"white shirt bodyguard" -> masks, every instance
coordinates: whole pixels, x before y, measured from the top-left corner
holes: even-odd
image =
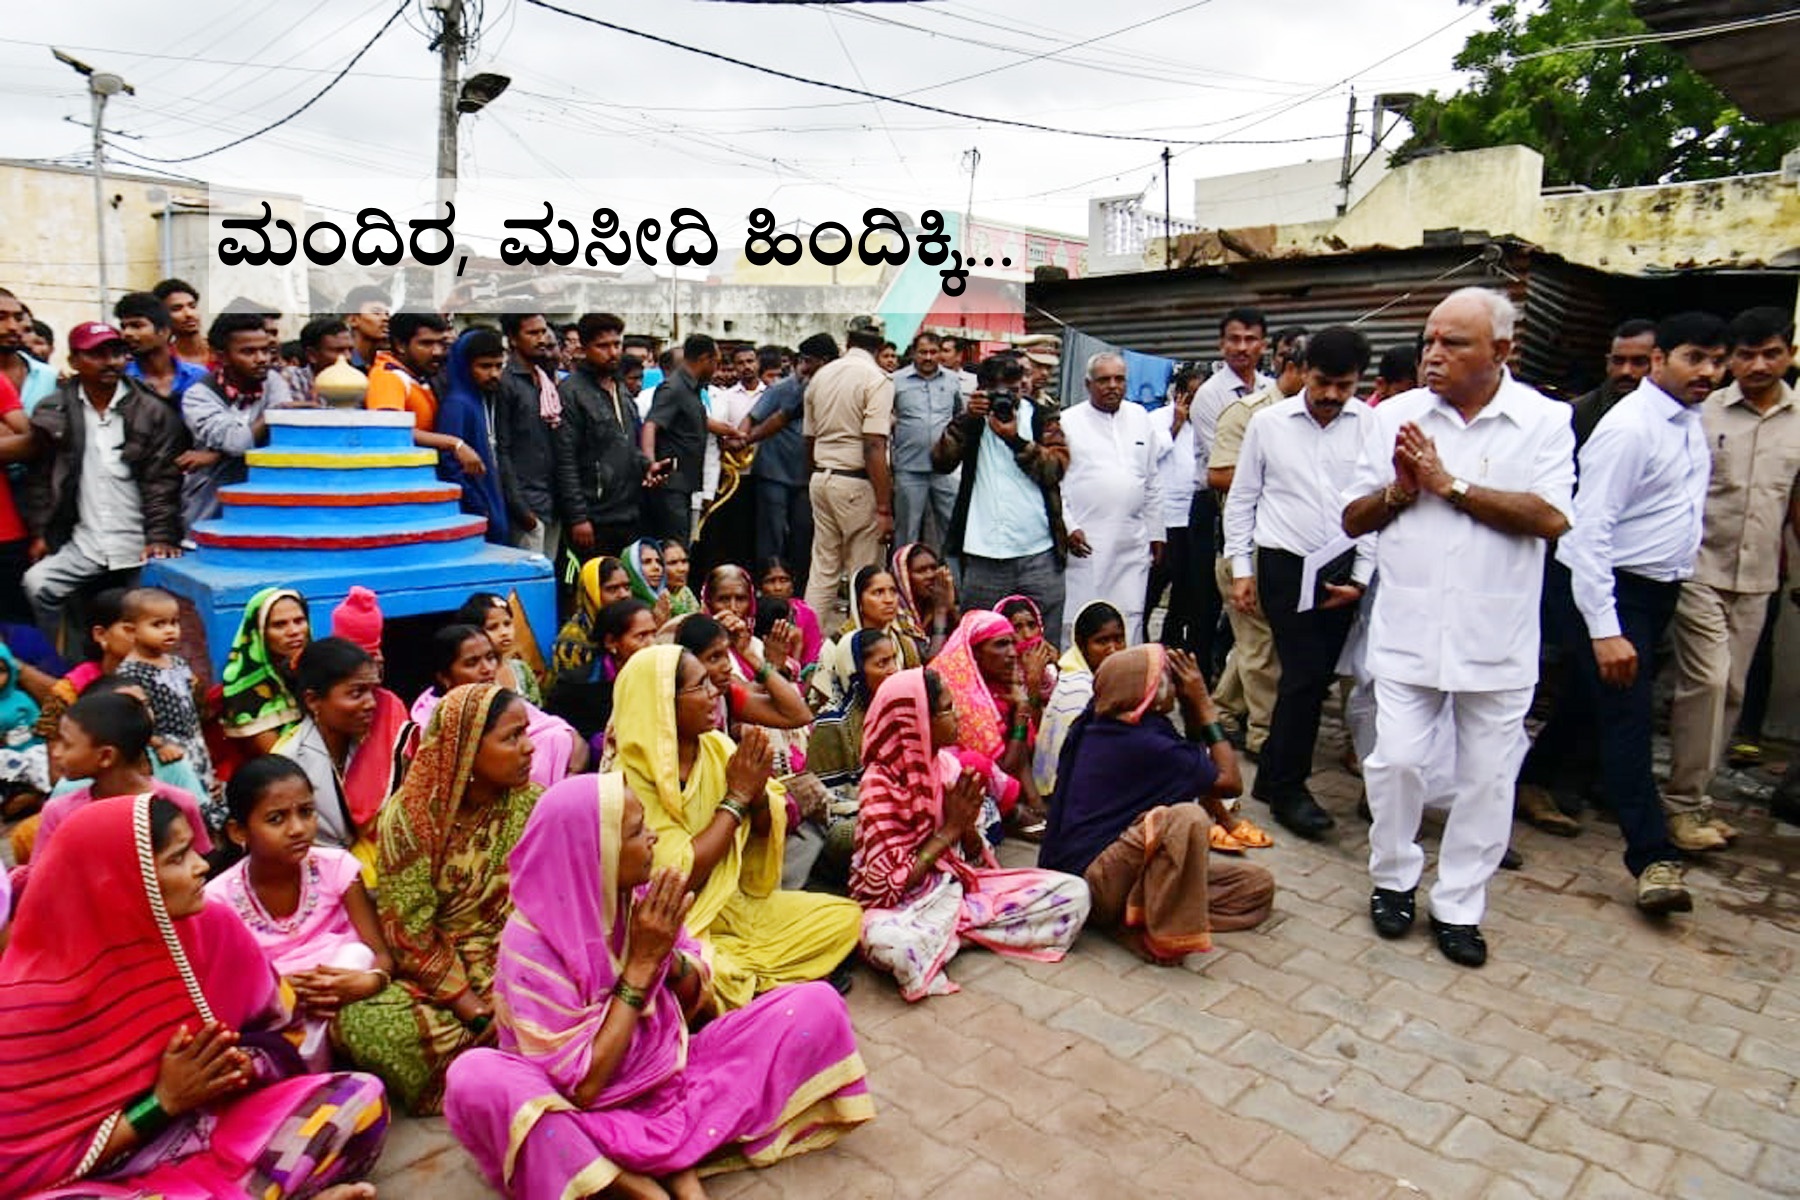
[[[1205,489],[1206,471],[1220,415],[1234,401],[1275,385],[1274,377],[1255,371],[1253,382],[1246,384],[1229,366],[1221,366],[1197,391],[1190,407],[1191,423],[1194,429],[1194,447],[1196,463],[1196,490]]]
[[[1538,678],[1539,604],[1545,543],[1541,538],[1503,533],[1480,523],[1428,492],[1381,530],[1376,545],[1377,586],[1370,616],[1368,664],[1370,676],[1445,692],[1483,692],[1532,687]],[[1474,486],[1535,494],[1569,520],[1573,515],[1574,439],[1569,405],[1545,397],[1504,373],[1495,397],[1466,424],[1453,406],[1426,388],[1416,389],[1385,401],[1371,413],[1355,478],[1341,498],[1346,505],[1394,482],[1393,454],[1399,428],[1410,420],[1433,440],[1446,472]]]
[[[1593,640],[1621,635],[1615,604],[1613,571],[1620,570],[1659,583],[1692,578],[1704,527],[1704,508],[1712,468],[1700,408],[1684,406],[1647,378],[1607,413],[1580,452],[1580,487],[1575,497],[1573,529],[1558,542],[1557,559],[1571,570],[1575,603]]]
[[[1258,547],[1280,550],[1302,557],[1323,547],[1342,534],[1343,496],[1357,473],[1368,423],[1376,412],[1360,400],[1350,399],[1328,425],[1320,426],[1307,409],[1304,392],[1255,413],[1248,425],[1224,512],[1225,552],[1231,560],[1234,579],[1255,576],[1254,552]],[[1366,586],[1373,572],[1376,535],[1360,537],[1353,578]]]

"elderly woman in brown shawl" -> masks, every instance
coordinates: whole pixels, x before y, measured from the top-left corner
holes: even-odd
[[[1238,795],[1242,786],[1236,759],[1217,722],[1217,713],[1192,656],[1151,644],[1112,654],[1096,673],[1093,706],[1074,723],[1063,748],[1040,866],[1085,877],[1092,897],[1091,925],[1115,927],[1121,940],[1149,962],[1168,966],[1211,948],[1211,932],[1245,929],[1259,925],[1271,912],[1274,884],[1267,869],[1247,863],[1209,860],[1209,828],[1213,821],[1231,823],[1218,798]],[[1167,714],[1180,702],[1186,734],[1179,733]]]
[[[541,789],[529,782],[532,747],[527,735],[527,706],[517,694],[491,684],[469,684],[453,688],[439,704],[400,791],[381,810],[378,823],[380,889],[377,908],[395,963],[394,987],[341,1011],[333,1032],[341,1047],[356,1064],[383,1077],[396,1104],[417,1115],[441,1109],[445,1072],[457,1053],[489,1038],[499,933],[512,913],[507,856],[520,837]]]

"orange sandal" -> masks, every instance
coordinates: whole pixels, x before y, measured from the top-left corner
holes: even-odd
[[[1229,836],[1241,845],[1248,848],[1268,848],[1274,846],[1273,839],[1267,833],[1247,818],[1239,817],[1229,830]]]
[[[1214,823],[1209,828],[1209,844],[1211,850],[1224,853],[1243,854],[1247,847],[1221,825]]]

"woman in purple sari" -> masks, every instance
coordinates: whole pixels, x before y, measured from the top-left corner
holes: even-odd
[[[698,1176],[749,1166],[759,1167],[828,1144],[875,1114],[844,1002],[828,983],[815,982],[779,988],[689,1034],[689,1022],[712,1008],[705,955],[680,924],[693,898],[676,872],[651,872],[656,836],[621,774],[573,777],[544,793],[511,859],[514,913],[503,933],[495,990],[501,1049],[467,1051],[451,1066],[445,1107],[451,1128],[496,1187],[511,1197],[620,1195],[634,1197],[704,1197]]]

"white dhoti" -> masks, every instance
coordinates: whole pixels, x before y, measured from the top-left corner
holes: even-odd
[[[1074,620],[1086,602],[1103,599],[1121,611],[1128,639],[1135,642],[1140,634],[1151,559],[1151,542],[1165,536],[1159,465],[1171,446],[1166,419],[1160,423],[1136,404],[1124,403],[1113,413],[1105,413],[1086,402],[1066,409],[1060,423],[1069,447],[1070,463],[1061,483],[1066,528],[1081,532],[1093,552],[1085,558],[1069,557],[1064,576],[1065,599],[1060,644],[1071,645]]]
[[[1073,625],[1083,606],[1094,600],[1105,600],[1123,615],[1128,644],[1138,642],[1151,563],[1151,551],[1139,522],[1117,524],[1099,523],[1083,530],[1094,552],[1084,559],[1070,555],[1064,575],[1065,602],[1060,646],[1071,646]]]
[[[1485,911],[1485,888],[1509,845],[1513,808],[1513,783],[1529,741],[1523,723],[1534,692],[1530,687],[1499,691],[1451,693],[1377,678],[1374,682],[1377,730],[1374,750],[1363,763],[1365,786],[1374,820],[1370,832],[1370,872],[1375,887],[1406,892],[1419,884],[1425,857],[1416,839],[1423,809],[1439,794],[1451,797],[1439,851],[1437,884],[1429,892],[1429,911],[1442,923],[1479,925]]]

